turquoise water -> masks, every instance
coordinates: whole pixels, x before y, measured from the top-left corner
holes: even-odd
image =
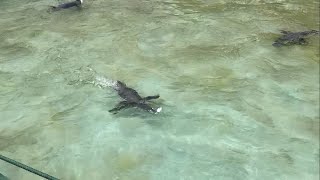
[[[87,0],[81,10],[73,9],[52,13],[47,13],[48,5],[56,5],[59,1],[31,0],[0,0],[0,154],[4,155],[61,179],[160,180],[210,180],[274,179],[285,180],[319,180],[319,37],[315,36],[308,38],[309,45],[278,48],[271,46],[281,30],[301,31],[319,28],[319,2],[315,0],[275,0],[271,1],[255,0],[151,0],[147,1],[135,0]],[[158,94],[162,96],[151,105],[163,108],[162,112],[155,115],[136,109],[127,109],[115,115],[108,113],[120,100],[115,91],[97,81],[96,77],[104,77],[107,81],[121,80],[144,96]],[[41,178],[0,160],[0,172],[12,179],[33,180]]]

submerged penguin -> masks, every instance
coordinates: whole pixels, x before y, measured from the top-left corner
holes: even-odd
[[[285,31],[281,31],[281,32],[283,35],[276,40],[272,45],[275,47],[287,46],[292,45],[302,45],[307,44],[306,37],[311,36],[309,35],[314,35],[319,34],[319,31],[315,30],[311,30],[309,31],[295,32]]]
[[[115,86],[112,88],[115,89],[117,91],[119,96],[125,100],[120,102],[116,105],[116,107],[110,110],[109,111],[109,112],[113,112],[115,114],[122,109],[124,109],[132,107],[136,107],[152,113],[159,113],[162,109],[161,107],[156,109],[152,108],[151,106],[147,104],[147,101],[154,99],[156,99],[160,97],[159,95],[149,96],[143,98],[133,89],[126,86],[126,84],[120,81],[117,81]]]
[[[51,8],[53,11],[57,11],[63,9],[67,9],[73,7],[81,7],[82,3],[83,5],[83,0],[76,0],[76,1],[64,3],[57,6],[51,6]]]

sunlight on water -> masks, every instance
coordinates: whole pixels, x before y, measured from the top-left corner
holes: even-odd
[[[281,34],[281,30],[294,31],[319,30],[319,2],[315,0],[269,0],[129,0],[86,0],[81,10],[76,8],[55,12],[48,12],[49,6],[67,1],[53,0],[0,0],[0,154],[4,155],[61,179],[160,180],[188,179],[193,180],[219,180],[266,179],[315,180],[319,178],[319,34],[306,38],[308,44],[276,48],[271,45]],[[161,113],[155,115],[136,108],[122,110],[117,114],[108,113],[121,100],[114,89],[117,80],[124,82],[144,97],[160,94],[160,98],[149,102],[152,107],[163,107]],[[11,179],[28,180],[41,179],[35,175],[0,160],[0,173]]]

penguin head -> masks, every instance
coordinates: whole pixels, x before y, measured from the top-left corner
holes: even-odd
[[[126,84],[122,82],[117,80],[113,86],[112,87],[113,89],[117,91],[122,91],[125,87],[126,89]]]
[[[75,0],[78,1],[82,4],[83,4],[83,0]]]

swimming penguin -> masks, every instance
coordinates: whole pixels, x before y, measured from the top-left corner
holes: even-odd
[[[81,7],[82,3],[83,5],[83,0],[76,0],[76,1],[64,3],[57,6],[51,6],[51,8],[53,11],[57,11],[63,9],[67,9],[73,7]]]
[[[147,111],[153,113],[159,113],[162,109],[161,107],[156,109],[152,108],[151,106],[147,104],[147,100],[148,101],[152,99],[156,99],[160,97],[159,95],[152,96],[148,96],[143,98],[133,89],[126,86],[126,84],[120,81],[116,81],[116,85],[112,88],[115,89],[117,91],[119,96],[125,100],[120,102],[116,105],[116,107],[110,110],[109,111],[109,112],[113,112],[115,114],[122,109],[124,109],[132,107],[136,107]]]
[[[314,35],[319,34],[319,31],[315,30],[311,30],[309,31],[295,32],[285,31],[281,31],[281,32],[283,35],[276,40],[275,41],[272,45],[275,47],[287,46],[292,45],[302,45],[307,44],[306,37],[311,36],[309,35]]]

